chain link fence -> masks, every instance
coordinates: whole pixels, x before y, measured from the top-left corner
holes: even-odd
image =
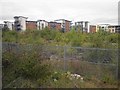
[[[52,64],[55,70],[62,70],[66,72],[67,71],[74,73],[79,74],[89,79],[90,78],[98,78],[99,80],[108,79],[112,79],[117,80],[118,78],[118,50],[116,49],[109,49],[91,48],[74,47],[62,46],[45,46],[39,45],[25,44],[7,43],[3,42],[5,43],[2,43],[2,53],[8,52],[13,53],[18,57],[26,53],[31,53],[34,51],[37,55],[38,53],[38,58],[42,59],[43,60],[48,60],[50,64]]]

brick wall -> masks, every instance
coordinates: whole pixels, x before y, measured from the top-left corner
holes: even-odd
[[[65,30],[66,32],[70,31],[70,27],[71,25],[70,21],[67,21],[66,19],[65,24]]]
[[[52,29],[61,30],[61,23],[53,22],[49,22],[48,27],[50,29]]]
[[[37,28],[37,23],[34,21],[27,21],[26,24],[26,29],[29,30],[36,30]]]
[[[96,26],[94,25],[90,25],[90,33],[95,33],[96,31]]]

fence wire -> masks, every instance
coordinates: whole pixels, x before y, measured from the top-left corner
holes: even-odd
[[[14,53],[17,57],[18,56],[22,55],[26,53],[30,53],[34,50],[36,54],[38,54],[42,60],[50,60],[54,66],[55,69],[58,70],[70,71],[70,72],[79,74],[87,77],[88,78],[92,78],[93,76],[100,79],[104,79],[102,78],[108,75],[109,76],[110,76],[116,80],[118,79],[118,50],[116,49],[109,49],[91,48],[74,47],[62,46],[45,46],[39,45],[25,44],[7,43],[3,42],[5,43],[2,43],[2,49],[3,55],[6,52]]]

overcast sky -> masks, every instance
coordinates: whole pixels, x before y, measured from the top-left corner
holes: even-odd
[[[13,21],[14,19],[13,17],[18,15],[19,16],[24,16],[28,17],[28,20],[33,20],[44,19],[48,21],[52,21],[58,19],[65,19],[73,21],[73,22],[78,21],[82,21],[86,20],[90,22],[92,24],[106,23],[113,24],[117,24],[118,22],[118,1],[120,0],[0,0],[0,10],[1,8],[0,17],[0,22],[1,24],[4,20],[8,20]]]

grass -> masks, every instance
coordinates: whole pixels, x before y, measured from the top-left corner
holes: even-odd
[[[89,63],[85,61],[77,61],[77,60],[75,61],[71,60],[73,61],[68,60],[70,61],[67,61],[67,71],[70,71],[71,73],[75,73],[79,74],[84,77],[84,82],[80,82],[79,80],[77,81],[78,80],[74,81],[76,82],[72,81],[70,83],[71,84],[73,85],[67,85],[69,86],[67,87],[72,87],[77,86],[79,88],[113,88],[111,87],[116,88],[117,86],[117,81],[116,79],[118,78],[114,78],[115,74],[114,75],[112,70],[111,72],[111,69],[106,66],[105,67],[104,65],[104,70],[100,70],[103,68],[103,66],[101,66],[94,64]],[[49,63],[53,62],[52,65],[53,67],[53,65],[57,68],[55,68],[57,72],[58,70],[58,68],[61,69],[59,68],[64,69],[62,68],[63,66],[64,65],[60,65],[61,67],[57,67],[58,64],[63,64],[63,61],[47,61],[47,63]],[[70,84],[68,83],[65,84],[64,82],[69,81],[69,80],[64,79],[62,81],[62,77],[61,80],[56,83],[60,83],[62,82],[67,86],[66,84]],[[105,72],[107,73],[103,73],[103,71]],[[75,84],[72,84],[73,83]]]
[[[79,62],[80,63],[82,64],[78,64],[78,62],[77,60],[77,62],[73,61],[67,62],[70,66],[71,67],[66,69],[70,71],[72,72],[70,73],[75,73],[77,70],[78,74],[80,74],[84,79],[83,83],[82,81],[81,83],[80,79],[76,80],[72,80],[72,81],[67,78],[65,74],[65,72],[62,67],[63,65],[58,66],[58,64],[64,64],[62,63],[64,62],[60,61],[52,60],[54,61],[46,60],[41,63],[43,64],[50,64],[53,71],[53,73],[51,75],[46,81],[42,80],[39,80],[39,79],[36,81],[28,79],[22,78],[21,77],[18,81],[17,79],[14,83],[11,83],[9,87],[23,87],[21,88],[27,87],[34,88],[38,87],[53,88],[116,88],[117,86],[117,81],[116,81],[112,78],[113,76],[112,77],[112,72],[108,70],[108,72],[111,72],[111,75],[104,74],[107,76],[102,77],[101,75],[100,78],[97,77],[101,71],[99,70],[100,71],[96,70],[99,68],[94,68],[98,66],[94,65],[92,65],[86,62],[80,61]],[[12,81],[14,80],[10,78],[9,75],[12,77],[14,77],[14,74],[13,73],[9,73],[12,71],[7,72],[10,74],[6,74],[6,77],[8,78],[4,78],[2,79],[7,79]],[[56,77],[60,78],[56,81],[54,81],[52,77],[54,76],[54,72],[58,72],[59,73]],[[10,82],[7,81],[9,85]],[[78,65],[78,70],[77,68]],[[72,66],[71,64],[72,62]],[[42,86],[41,84],[42,82]]]
[[[4,52],[3,54],[3,58],[2,60],[4,64],[3,65],[3,87],[21,87],[19,88],[31,87],[36,88],[36,87],[55,88],[97,88],[113,88],[117,87],[117,83],[116,72],[115,73],[116,67],[114,66],[99,64],[91,63],[85,60],[70,60],[68,59],[64,61],[63,59],[57,58],[57,60],[48,58],[42,57],[45,56],[42,52],[42,50],[46,49],[47,50],[46,48],[39,48],[33,47],[32,50],[28,51],[29,52],[21,50],[16,56],[16,53],[12,50],[9,52]],[[77,80],[72,80],[72,81],[68,78],[67,78],[65,73],[68,72],[68,71],[74,74],[80,74],[84,79],[84,81],[82,83],[79,79]],[[54,49],[56,52],[56,49],[55,48],[50,48],[50,52],[51,51]],[[49,75],[46,75],[46,72],[50,72]],[[54,81],[55,78],[57,78],[57,81]],[[76,52],[77,51],[71,50],[68,51],[72,51]],[[26,76],[26,75],[30,76],[29,78],[27,77]],[[54,74],[56,72],[59,74]]]

